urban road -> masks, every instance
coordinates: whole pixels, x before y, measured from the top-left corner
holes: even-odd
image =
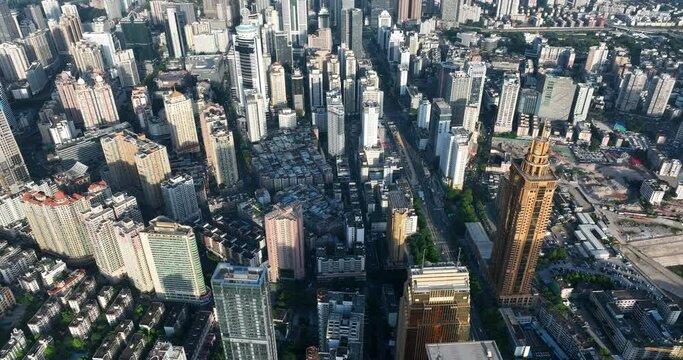
[[[452,231],[449,220],[442,206],[444,194],[438,179],[427,174],[423,165],[423,160],[414,147],[414,143],[410,141],[411,124],[403,109],[388,87],[388,79],[382,79],[380,86],[385,93],[384,102],[384,122],[393,144],[399,152],[414,196],[421,194],[423,211],[428,229],[437,248],[445,260],[456,261],[459,254],[454,249],[459,249],[458,245],[451,243],[449,235]],[[471,336],[473,340],[489,340],[486,334],[475,303],[471,303]],[[375,61],[375,66],[388,66],[386,59],[378,57],[376,44],[367,42],[365,48]],[[479,273],[469,275],[481,277]],[[395,127],[389,126],[394,123]]]

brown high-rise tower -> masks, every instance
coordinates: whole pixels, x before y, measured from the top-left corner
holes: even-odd
[[[531,299],[531,285],[544,235],[546,231],[552,208],[552,199],[556,184],[556,178],[550,170],[548,153],[550,145],[548,140],[549,128],[546,124],[540,136],[532,141],[531,146],[525,158],[512,164],[508,181],[502,189],[500,220],[491,260],[490,275],[500,303],[505,304],[527,305]]]

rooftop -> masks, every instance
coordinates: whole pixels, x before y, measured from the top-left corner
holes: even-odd
[[[426,344],[428,359],[431,360],[502,360],[503,358],[499,351],[495,341],[474,341],[472,342],[449,343],[433,344]]]

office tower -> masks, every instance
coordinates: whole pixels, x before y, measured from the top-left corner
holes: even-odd
[[[308,6],[306,0],[283,0],[281,5],[282,11],[282,28],[285,33],[287,33],[288,39],[294,46],[301,46],[305,45],[307,36],[307,22]]]
[[[303,209],[302,204],[295,202],[284,206],[279,204],[274,206],[272,211],[265,215],[264,220],[264,225],[268,252],[270,281],[277,282],[281,279],[303,279],[305,275],[304,255],[305,251],[303,216]]]
[[[103,1],[106,14],[107,18],[114,20],[114,19],[118,19],[122,18],[122,16],[121,5],[120,0],[101,0]]]
[[[138,16],[136,12],[131,12],[129,15],[121,19],[119,23],[122,31],[125,45],[124,48],[131,49],[134,51],[136,59],[140,61],[150,60],[154,59],[153,39],[146,20]]]
[[[541,95],[539,99],[537,116],[549,120],[560,120],[565,121],[569,119],[571,114],[576,85],[570,77],[564,77],[551,74],[545,74],[539,87],[541,90]]]
[[[295,112],[301,117],[305,116],[305,99],[304,84],[303,75],[299,68],[294,68],[292,72],[291,78],[292,84],[292,98]]]
[[[377,17],[377,21],[378,33],[379,34],[380,29],[385,28],[391,28],[391,27],[393,23],[391,15],[386,9],[385,9],[381,11]]]
[[[449,28],[454,27],[459,27],[459,22],[462,2],[457,0],[443,0],[441,3],[441,18],[446,24]]]
[[[398,0],[397,5],[397,22],[401,23],[407,21],[417,21],[421,20],[422,14],[422,2],[418,0]]]
[[[199,149],[198,139],[194,117],[192,99],[175,90],[164,97],[164,108],[166,112],[166,117],[170,127],[173,150],[178,153],[191,152],[197,152]]]
[[[6,94],[0,88],[0,190],[7,191],[13,193],[17,192],[24,183],[30,181],[30,177],[23,158],[16,141],[11,130],[11,125],[16,123],[12,110],[6,98]]]
[[[23,39],[23,41],[28,58],[32,61],[38,61],[46,70],[51,69],[58,59],[58,55],[56,47],[50,31],[46,29],[42,29],[31,33]]]
[[[345,153],[345,113],[344,106],[338,91],[328,92],[327,111],[327,122],[328,142],[327,151],[330,156],[343,156]]]
[[[114,225],[116,219],[113,208],[106,208],[101,205],[97,205],[85,211],[82,215],[85,226],[87,236],[93,249],[94,258],[100,273],[110,280],[120,280],[127,274],[119,248]]]
[[[328,9],[328,8],[323,5],[318,12],[318,29],[324,29],[329,28],[331,27],[330,18],[330,13]]]
[[[154,291],[154,284],[150,272],[148,262],[140,237],[140,232],[145,229],[142,223],[129,218],[124,218],[123,220],[115,223],[115,233],[120,254],[126,270],[128,278],[131,280],[133,286],[140,291],[148,293]]]
[[[606,65],[608,60],[609,50],[606,43],[600,43],[599,46],[590,46],[586,62],[584,68],[586,72],[591,73],[597,73],[601,72],[602,68]]]
[[[514,15],[518,13],[519,4],[519,0],[500,0],[497,5],[496,10],[496,19],[500,19]]]
[[[7,2],[0,2],[0,42],[4,43],[19,39],[21,36],[15,21],[10,12],[10,10]]]
[[[537,107],[540,95],[538,91],[534,89],[524,88],[519,91],[517,108],[516,112],[521,114],[525,114],[532,115],[537,113]]]
[[[363,50],[362,38],[363,24],[363,15],[362,10],[355,8],[351,8],[347,9],[343,9],[342,12],[340,28],[340,42],[345,45],[348,49],[352,50],[357,58],[361,58]]]
[[[527,304],[532,300],[531,287],[539,254],[547,228],[552,207],[553,194],[556,186],[556,178],[550,170],[548,153],[550,145],[548,138],[551,126],[545,125],[540,136],[534,139],[528,152],[524,159],[514,161],[510,170],[509,179],[501,190],[500,219],[493,249],[489,271],[499,302],[503,304]]]
[[[235,149],[235,140],[232,132],[224,125],[220,123],[216,123],[212,128],[209,137],[209,141],[211,154],[209,163],[212,168],[218,185],[225,185],[229,187],[237,183],[239,179]]]
[[[291,129],[296,128],[297,124],[297,115],[291,108],[285,108],[278,111],[278,125],[280,129]]]
[[[621,81],[618,97],[615,104],[616,109],[623,112],[635,111],[638,106],[641,98],[641,94],[645,88],[647,81],[647,75],[641,69],[635,69],[637,70],[627,72]]]
[[[390,261],[396,264],[403,263],[406,253],[406,239],[417,232],[418,228],[417,219],[417,215],[413,207],[412,199],[401,191],[391,191],[388,196],[387,234],[387,240],[389,251],[388,257]]]
[[[575,125],[579,122],[586,121],[591,104],[593,94],[594,90],[591,84],[587,83],[578,83],[576,89],[576,93],[573,106],[572,117],[573,121],[573,125]]]
[[[184,224],[191,224],[201,220],[201,212],[198,205],[197,196],[193,179],[189,174],[181,174],[169,178],[160,184],[164,201],[164,212],[166,216],[175,221]]]
[[[152,208],[157,209],[163,205],[163,199],[161,191],[161,183],[171,174],[169,158],[165,146],[156,143],[148,139],[143,135],[137,135],[129,131],[124,131],[107,135],[100,140],[108,169],[112,188],[119,190],[142,192],[144,200],[144,204]]]
[[[165,217],[158,217],[150,221],[150,225],[139,235],[142,243],[157,297],[161,299],[170,301],[199,302],[207,292],[204,280],[194,232],[191,227],[178,224]]]
[[[61,15],[61,11],[58,0],[42,0],[41,3],[43,9],[47,18],[51,20],[58,21]]]
[[[432,103],[432,118],[430,121],[430,135],[434,157],[439,156],[443,151],[443,147],[445,143],[445,139],[451,127],[452,115],[452,110],[450,105],[443,98],[435,98]]]
[[[17,43],[9,42],[0,44],[0,70],[5,80],[9,82],[26,79],[26,72],[29,67],[29,64],[26,52],[23,46]]]
[[[677,80],[668,74],[661,74],[653,79],[649,88],[644,108],[646,115],[654,117],[659,117],[663,116],[676,81]]]
[[[345,106],[345,113],[349,115],[356,115],[358,111],[357,110],[356,102],[357,98],[356,93],[356,83],[355,79],[348,78],[343,81],[342,85],[344,106]]]
[[[377,102],[367,101],[363,103],[362,112],[362,133],[360,146],[363,148],[369,148],[377,146],[379,140],[378,136],[379,120],[379,108]]]
[[[267,81],[265,63],[262,48],[261,40],[258,33],[258,27],[252,24],[243,24],[236,27],[236,33],[233,38],[235,53],[235,63],[237,86],[237,95],[242,106],[246,106],[246,90],[254,90],[263,97],[267,96]]]
[[[23,194],[23,208],[29,225],[36,241],[41,250],[57,254],[72,260],[81,260],[91,257],[93,254],[91,246],[81,219],[81,213],[89,208],[89,202],[86,196],[75,194],[70,196],[59,190],[53,197],[47,196],[42,192],[27,192]]]
[[[266,138],[267,134],[266,106],[264,97],[259,93],[254,90],[248,90],[245,98],[246,108],[245,108],[247,124],[247,131],[250,142],[258,142]]]
[[[427,360],[426,344],[461,342],[469,340],[470,330],[470,285],[468,268],[450,263],[440,263],[440,264],[416,266],[409,269],[408,276],[399,306],[397,339],[396,346],[397,360]]]
[[[167,23],[167,41],[168,47],[171,52],[172,56],[176,58],[182,58],[185,54],[185,46],[183,42],[182,35],[182,29],[184,25],[181,22],[177,9],[173,7],[169,7],[166,9]]]
[[[308,76],[310,103],[310,107],[313,108],[323,106],[324,91],[323,84],[323,75],[321,70],[317,68],[313,68],[309,70]]]
[[[132,49],[125,50],[120,50],[115,53],[115,62],[117,65],[118,73],[120,81],[122,87],[128,87],[130,88],[136,86],[140,81],[136,60]]]
[[[469,158],[469,148],[470,132],[463,127],[452,127],[448,134],[444,148],[444,152],[440,156],[440,170],[444,178],[447,185],[452,188],[458,190],[462,190],[465,178],[465,172]]]
[[[422,99],[418,107],[418,127],[421,129],[429,129],[429,125],[431,118],[432,113],[431,106],[431,102],[426,99]]]
[[[270,87],[271,106],[276,110],[287,106],[287,102],[286,81],[285,71],[281,64],[276,62],[271,65],[269,74],[270,82]]]
[[[494,129],[494,133],[498,133],[511,132],[513,129],[513,123],[520,86],[519,74],[515,73],[506,73],[502,81],[497,114]]]
[[[223,3],[222,0],[203,0],[203,12],[205,16],[206,17],[212,19],[219,19],[218,15],[219,13],[219,7],[223,7]]]
[[[36,4],[30,4],[25,7],[24,10],[25,17],[31,21],[39,29],[47,29],[47,23],[42,11],[41,6]]]
[[[276,339],[273,324],[268,271],[265,267],[248,267],[231,265],[226,263],[218,263],[211,279],[211,284],[215,305],[216,319],[218,323],[223,347],[226,359],[245,360],[277,359]]]
[[[363,346],[365,314],[365,296],[358,293],[319,290],[317,296],[318,332],[320,351],[330,354],[331,358],[341,358],[351,360],[363,360]]]
[[[101,45],[85,40],[81,40],[74,44],[72,48],[72,53],[76,67],[80,73],[85,73],[96,70],[101,71],[105,70],[104,58],[103,57]]]

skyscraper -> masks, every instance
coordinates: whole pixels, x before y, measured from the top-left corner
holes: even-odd
[[[644,108],[646,115],[654,117],[659,117],[663,116],[676,81],[677,80],[668,74],[661,74],[653,79],[649,88],[647,97]]]
[[[236,266],[225,263],[219,263],[212,276],[211,283],[222,344],[226,359],[245,360],[277,359],[276,339],[273,324],[270,299],[270,289],[268,271],[265,267],[252,267]]]
[[[51,24],[50,26],[56,46],[59,52],[66,55],[70,54],[70,49],[79,41],[83,38],[83,34],[82,25],[79,18],[74,15],[64,14],[60,16],[59,21],[55,29]]]
[[[140,79],[137,67],[137,64],[133,49],[128,49],[126,50],[120,50],[115,53],[115,58],[114,60],[116,64],[120,81],[122,87],[126,87],[131,88],[140,83]]]
[[[128,277],[137,289],[142,292],[150,292],[154,291],[154,285],[149,268],[149,262],[143,249],[142,242],[140,238],[140,232],[144,230],[144,226],[141,222],[137,222],[129,218],[123,220],[115,223],[116,237],[118,246]]]
[[[353,8],[342,9],[340,29],[340,35],[341,43],[345,44],[348,49],[352,50],[357,58],[361,58],[363,49],[362,39],[363,25],[363,14],[361,9]]]
[[[627,72],[621,81],[618,97],[615,104],[616,109],[623,112],[635,111],[640,102],[642,92],[645,88],[647,81],[647,75],[641,69],[635,69],[637,70]]]
[[[538,117],[550,120],[560,120],[565,121],[570,118],[575,91],[576,86],[571,77],[565,77],[552,74],[545,74],[540,85],[541,93],[538,104]]]
[[[270,280],[273,282],[278,282],[280,278],[291,279],[302,279],[305,275],[304,257],[305,247],[304,240],[303,209],[301,204],[296,202],[285,206],[276,205],[272,211],[265,215],[264,222],[268,254]]]
[[[444,153],[440,157],[440,169],[449,187],[460,190],[463,188],[465,177],[465,172],[469,158],[469,147],[470,133],[463,127],[453,127],[449,132],[444,149]]]
[[[543,128],[541,135],[533,140],[530,148],[524,159],[513,162],[508,180],[501,187],[500,218],[492,254],[489,272],[500,304],[528,304],[532,298],[531,286],[535,273],[538,257],[548,224],[553,204],[552,200],[556,184],[556,179],[549,166],[549,140],[550,126],[546,124]]]
[[[26,80],[26,72],[29,67],[28,57],[23,46],[17,43],[11,42],[7,42],[0,44],[0,70],[5,80],[11,82],[19,80]]]
[[[116,231],[114,225],[116,218],[113,209],[100,205],[94,207],[85,211],[82,215],[88,237],[92,247],[95,259],[99,272],[109,279],[120,280],[126,275],[126,271],[116,236]]]
[[[47,23],[44,15],[43,14],[41,6],[37,4],[31,4],[24,7],[24,11],[26,18],[33,22],[38,29],[47,29]]]
[[[229,186],[236,184],[239,179],[235,149],[235,140],[232,132],[224,124],[216,124],[211,130],[209,137],[211,155],[209,163],[211,165],[217,184]]]
[[[519,0],[500,0],[497,5],[496,10],[496,18],[501,19],[512,15],[516,15],[518,12],[519,4]]]
[[[51,20],[58,21],[61,15],[61,11],[58,0],[42,0],[41,3],[43,9],[45,13],[47,18]]]
[[[498,110],[494,128],[495,133],[511,132],[513,129],[513,123],[520,86],[519,74],[515,73],[505,73],[501,87],[501,92],[499,98]]]
[[[339,93],[337,90],[328,92],[327,111],[327,124],[328,140],[327,152],[332,156],[340,156],[345,154],[345,115],[344,106]]]
[[[483,97],[483,93],[486,77],[487,68],[485,63],[480,61],[468,61],[465,65],[465,69],[471,80],[471,88],[469,93],[470,95],[469,100],[467,105],[476,107],[476,115],[478,119]],[[473,129],[468,129],[469,131],[473,131]]]
[[[591,84],[587,83],[578,83],[576,89],[576,93],[574,101],[572,114],[573,124],[575,125],[579,122],[586,120],[588,116],[588,112],[590,108],[593,94],[594,90]]]
[[[452,114],[451,106],[443,98],[435,98],[432,103],[432,118],[430,122],[430,135],[434,157],[438,156],[443,153],[443,145],[444,147],[446,137],[451,128]]]
[[[5,92],[0,89],[0,190],[7,191],[14,193],[18,192],[23,184],[31,180],[27,169],[24,160],[11,129],[11,125],[16,124],[13,112],[7,100]]]
[[[54,253],[72,260],[83,260],[89,258],[94,254],[81,217],[81,213],[89,208],[90,204],[87,198],[81,194],[68,195],[59,190],[53,197],[47,196],[42,192],[27,192],[23,194],[22,202],[24,211],[34,237],[41,250]]]
[[[425,266],[416,266],[409,269],[407,279],[399,306],[396,346],[397,360],[427,360],[426,344],[468,341],[470,333],[470,289],[469,274],[466,267],[448,263],[442,263]]]
[[[58,59],[58,55],[51,32],[45,28],[31,33],[23,39],[23,41],[28,58],[32,61],[39,61],[46,70],[50,70]]]
[[[201,219],[201,212],[199,208],[193,178],[187,174],[170,177],[161,184],[162,195],[164,200],[164,213],[170,218],[182,224],[190,225]]]
[[[388,202],[387,229],[388,257],[390,261],[396,264],[403,264],[406,253],[406,239],[417,232],[418,228],[417,219],[417,215],[412,203],[412,199],[401,191],[391,191],[388,196]]]
[[[364,148],[368,148],[376,146],[379,140],[378,136],[379,118],[379,108],[377,102],[368,101],[363,103],[362,114],[362,129],[361,142],[360,146]]]
[[[21,36],[18,29],[16,24],[10,12],[9,8],[8,3],[4,1],[0,3],[0,42],[4,43],[19,39]]]
[[[463,5],[463,2],[456,0],[443,0],[441,3],[441,19],[445,22],[448,27],[457,27],[459,24],[461,6]]]
[[[307,24],[308,5],[306,0],[283,0],[281,5],[282,9],[282,28],[287,34],[289,40],[296,46],[302,46],[306,44],[308,22]]]
[[[74,84],[74,92],[79,114],[82,119],[82,124],[85,129],[93,129],[102,126],[115,124],[119,122],[118,112],[111,87],[101,75],[96,75],[95,79],[90,83],[81,78]]]
[[[173,57],[178,58],[182,58],[185,54],[185,45],[183,41],[182,30],[185,24],[183,23],[178,11],[175,7],[166,7],[167,27],[167,43]]]
[[[286,82],[285,71],[281,64],[274,62],[271,66],[269,74],[270,82],[270,90],[271,104],[272,108],[276,110],[287,106],[287,99]]]
[[[417,21],[421,20],[422,14],[422,1],[418,0],[397,0],[397,22],[401,23],[407,21]]]
[[[191,227],[178,224],[164,217],[158,217],[150,221],[150,225],[142,232],[140,236],[157,297],[164,300],[191,302],[199,302],[207,292],[204,280],[194,232]]]
[[[114,189],[132,191],[137,193],[141,192],[144,197],[144,204],[155,209],[163,206],[163,199],[161,191],[161,184],[171,173],[170,164],[166,147],[129,131],[124,131],[108,135],[100,139],[105,159],[107,163],[111,185]]]
[[[85,40],[81,40],[76,42],[71,49],[71,53],[73,56],[76,67],[82,74],[93,70],[104,71],[105,67],[101,45]]]
[[[303,75],[299,68],[294,68],[292,72],[291,78],[292,84],[292,97],[294,108],[298,116],[303,117],[305,114],[305,96]]]
[[[169,124],[171,132],[171,138],[173,146],[173,150],[179,153],[190,152],[195,152],[199,151],[198,138],[194,118],[194,114],[192,100],[176,90],[164,97],[164,106],[166,113],[167,120]]]
[[[607,62],[609,53],[609,50],[606,43],[600,43],[599,46],[590,46],[586,62],[584,68],[586,72],[591,73],[599,73],[604,66]]]
[[[259,33],[258,27],[252,24],[243,24],[236,27],[236,33],[233,38],[235,57],[235,67],[236,73],[237,95],[242,106],[246,106],[246,90],[254,90],[265,98],[267,95],[267,82],[266,71],[261,40]]]
[[[245,96],[245,108],[247,124],[247,132],[250,142],[258,142],[266,138],[267,134],[266,104],[266,100],[263,95],[254,90],[247,90]]]
[[[332,358],[340,358],[351,360],[363,360],[363,348],[365,313],[365,296],[358,293],[343,292],[320,290],[317,295],[318,324],[318,335],[321,352],[329,353]]]
[[[125,48],[131,49],[135,52],[135,56],[137,60],[141,61],[154,59],[153,39],[146,20],[133,11],[129,15],[121,19],[119,23],[122,31],[125,42]]]
[[[422,99],[418,107],[418,127],[422,129],[429,129],[429,124],[432,116],[431,103],[428,99]]]

